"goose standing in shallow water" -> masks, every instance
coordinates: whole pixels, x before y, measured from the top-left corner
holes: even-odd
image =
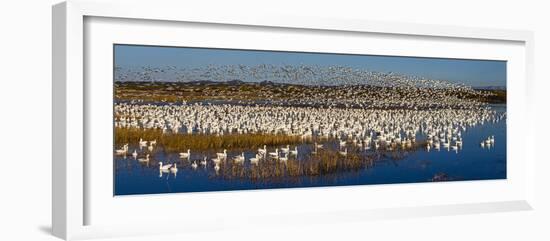
[[[216,153],[217,157],[220,159],[226,159],[227,157],[227,152],[225,148],[223,151],[223,153]]]
[[[344,151],[339,151],[339,154],[343,156],[347,156],[348,152],[347,148],[346,147]]]
[[[284,146],[282,149],[281,147],[281,152],[284,153],[288,153],[290,151],[290,147],[288,144],[285,149]]]
[[[339,140],[339,144],[341,148],[342,147],[346,146],[346,141],[344,140]]]
[[[269,152],[268,155],[273,158],[278,158],[279,156],[279,154],[278,149],[275,149],[275,152]]]
[[[285,153],[284,156],[278,158],[280,162],[281,161],[284,162],[288,161],[288,153]]]
[[[200,164],[206,167],[207,163],[207,158],[205,155],[203,159],[200,163]]]
[[[244,162],[245,158],[244,155],[244,151],[242,154],[235,157],[233,159],[236,163],[240,163]]]
[[[291,150],[290,153],[292,155],[297,156],[298,154],[297,146],[295,146],[294,150]]]
[[[255,157],[249,159],[252,165],[253,164],[258,164],[260,156],[259,154],[256,154]]]
[[[265,146],[264,144],[263,149],[259,148],[258,151],[259,154],[264,155],[267,153],[266,144]]]

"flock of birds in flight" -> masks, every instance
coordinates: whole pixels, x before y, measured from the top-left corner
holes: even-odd
[[[372,86],[391,87],[410,87],[444,89],[453,89],[465,91],[473,91],[471,87],[465,84],[455,83],[443,80],[437,80],[389,72],[380,72],[357,68],[353,68],[345,66],[297,65],[280,65],[262,64],[257,66],[237,65],[211,65],[204,67],[189,68],[172,66],[160,67],[145,66],[139,67],[129,67],[115,66],[115,81],[174,82],[213,81],[224,82],[235,80],[239,80],[247,82],[253,82],[270,81],[275,83],[314,86],[368,85]]]
[[[486,105],[475,100],[457,97],[451,93],[480,94],[468,86],[440,80],[433,80],[402,75],[394,73],[383,73],[338,66],[286,66],[260,65],[251,67],[242,65],[228,65],[186,69],[174,67],[143,67],[139,69],[116,67],[116,81],[163,81],[170,79],[182,82],[205,80],[227,81],[238,80],[256,82],[268,80],[276,83],[324,87],[331,88],[329,102],[355,108],[338,108],[331,106],[321,108],[311,107],[328,100],[325,96],[309,96],[305,93],[297,99],[314,104],[310,106],[281,106],[266,104],[235,104],[189,103],[177,104],[115,103],[115,128],[159,129],[166,133],[219,135],[256,133],[292,135],[307,139],[339,141],[340,155],[348,155],[347,145],[353,145],[365,151],[374,150],[389,151],[410,148],[416,144],[419,136],[425,137],[425,147],[426,151],[443,149],[458,151],[462,149],[463,143],[462,134],[471,128],[489,122],[498,122],[505,118],[505,113],[499,114]],[[227,150],[191,163],[191,167],[212,164],[217,172],[220,168],[219,163],[228,159],[240,164],[247,160],[253,164],[268,158],[286,161],[289,157],[298,153],[298,147],[277,147],[271,152],[264,146],[246,157],[244,152],[232,157],[228,156]],[[139,148],[147,147],[146,158],[138,158],[139,153],[135,150],[130,154],[141,162],[148,162],[156,142],[140,140]],[[385,87],[374,95],[357,95],[362,86]],[[177,172],[177,165],[159,162],[159,170]],[[479,143],[482,148],[494,146],[495,140],[492,135]],[[129,143],[114,151],[116,155],[129,155]],[[182,151],[179,157],[189,159],[192,150]],[[314,143],[312,155],[324,144]],[[368,102],[348,102],[355,100],[368,100]]]

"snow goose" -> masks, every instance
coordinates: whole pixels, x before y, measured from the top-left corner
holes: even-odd
[[[159,170],[169,170],[172,166],[172,164],[169,164],[163,165],[163,162],[159,162]]]
[[[187,149],[187,152],[183,152],[179,153],[181,159],[185,159],[188,158],[186,159],[190,158],[190,149]]]

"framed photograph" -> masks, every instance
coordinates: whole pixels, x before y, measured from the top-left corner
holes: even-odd
[[[53,232],[63,239],[73,239],[128,235],[217,230],[240,226],[290,225],[376,219],[522,210],[532,210],[535,159],[532,145],[524,141],[533,136],[529,107],[532,66],[532,33],[526,31],[486,29],[332,19],[315,19],[286,16],[210,16],[177,3],[121,5],[83,1],[70,1],[53,6],[53,139]]]

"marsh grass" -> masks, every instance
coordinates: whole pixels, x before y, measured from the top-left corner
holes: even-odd
[[[127,143],[133,144],[137,144],[141,138],[148,141],[156,140],[158,145],[168,152],[182,152],[188,149],[195,151],[202,151],[226,149],[231,150],[259,148],[264,145],[270,146],[289,145],[293,145],[297,144],[308,143],[308,139],[303,139],[298,136],[292,136],[277,134],[235,134],[223,135],[185,134],[163,134],[161,130],[153,129],[121,128],[115,128],[115,146],[121,146]]]
[[[316,177],[320,176],[337,178],[338,174],[356,172],[373,167],[377,161],[386,160],[398,161],[406,157],[409,153],[424,147],[426,143],[425,141],[419,141],[409,147],[403,148],[399,146],[395,147],[392,151],[386,150],[376,150],[366,151],[357,147],[349,147],[347,156],[341,155],[338,149],[319,149],[317,154],[310,154],[304,159],[299,160],[295,158],[289,158],[288,162],[269,158],[262,159],[258,164],[251,164],[235,163],[230,160],[223,162],[220,171],[212,178],[219,178],[233,180],[250,180],[257,183],[274,182],[286,183],[294,181],[299,181],[304,177]]]
[[[257,182],[275,182],[280,181],[285,182],[302,177],[308,177],[325,176],[334,174],[358,171],[372,167],[375,159],[375,155],[363,155],[354,150],[345,156],[341,155],[335,150],[320,150],[317,154],[311,155],[304,160],[300,160],[291,158],[285,162],[278,160],[269,158],[261,160],[258,164],[250,164],[250,166],[239,163],[235,163],[229,160],[223,163],[219,172],[215,177],[226,179],[248,179]]]
[[[425,141],[420,141],[407,148],[395,146],[393,151],[383,150],[374,150],[366,151],[358,147],[348,146],[348,155],[341,155],[338,148],[331,148],[319,149],[317,154],[309,154],[299,160],[292,156],[286,161],[269,158],[262,158],[257,165],[246,161],[242,163],[235,163],[231,157],[220,163],[220,169],[213,178],[219,178],[231,180],[250,180],[256,183],[269,182],[278,182],[285,183],[293,181],[299,181],[304,177],[333,176],[344,173],[357,172],[374,166],[377,161],[385,159],[400,160],[410,153],[425,146]],[[158,146],[166,152],[182,152],[190,149],[194,152],[201,152],[207,155],[211,154],[212,150],[248,150],[262,147],[266,145],[271,147],[275,146],[296,145],[313,142],[328,143],[337,141],[329,139],[304,140],[296,136],[261,134],[238,134],[218,136],[214,135],[192,134],[163,134],[161,130],[149,129],[125,128],[115,128],[115,141],[117,146],[121,146],[126,143],[135,144],[142,138],[146,140],[157,140]],[[190,165],[190,161],[185,161],[182,166]],[[211,162],[209,168],[213,167]]]

